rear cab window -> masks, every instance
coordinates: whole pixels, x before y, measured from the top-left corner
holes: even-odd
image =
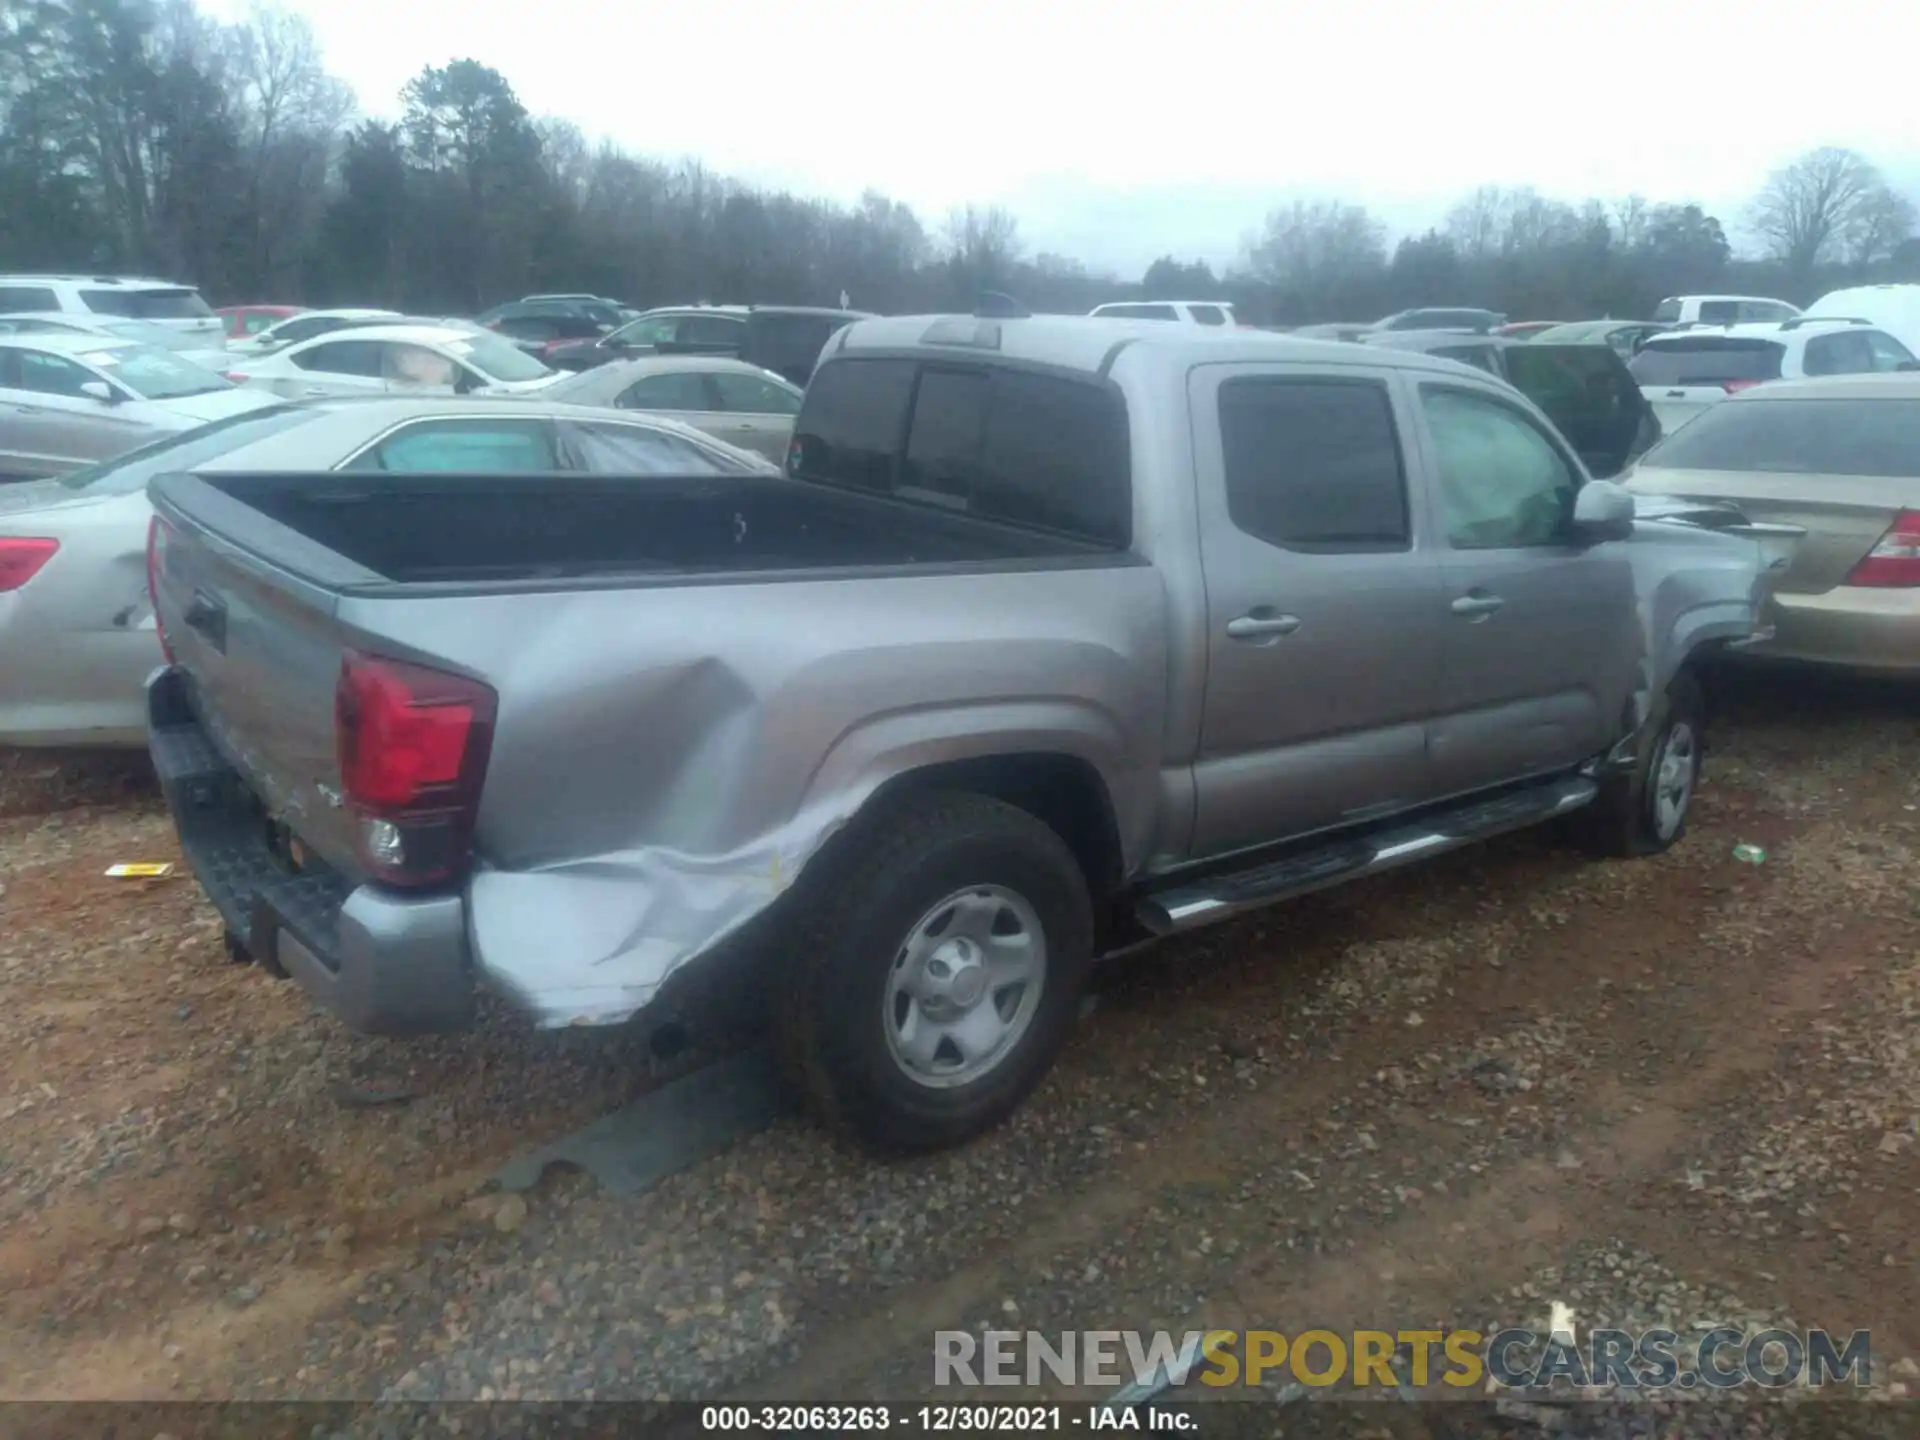
[[[930,360],[849,358],[832,361],[815,373],[797,422],[787,470],[796,480],[870,491],[913,503],[1060,533],[1115,550],[1131,544],[1130,452],[1125,405],[1118,392],[1099,382],[1012,368]]]
[[[1723,336],[1684,336],[1672,339],[1650,341],[1633,358],[1628,367],[1636,382],[1643,387],[1689,387],[1762,382],[1781,378],[1784,345],[1768,340]]]

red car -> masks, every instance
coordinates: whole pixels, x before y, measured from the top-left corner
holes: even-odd
[[[216,310],[223,323],[226,336],[230,339],[249,337],[290,316],[301,313],[307,307],[266,304],[227,307]]]

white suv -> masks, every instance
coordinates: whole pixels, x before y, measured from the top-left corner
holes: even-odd
[[[1780,322],[1678,330],[1649,337],[1628,367],[1667,434],[1709,406],[1742,389],[1771,380],[1920,369],[1920,360],[1892,335],[1858,318],[1803,317]]]
[[[1725,325],[1783,321],[1801,316],[1802,311],[1791,303],[1768,297],[1721,295],[1691,295],[1664,298],[1653,311],[1652,320],[1673,325],[1698,324]]]
[[[146,321],[204,340],[207,348],[225,348],[224,325],[195,288],[157,279],[74,275],[31,274],[27,275],[0,275],[0,313],[27,313],[97,315]]]
[[[1168,321],[1209,326],[1231,326],[1236,324],[1232,303],[1219,301],[1155,301],[1151,302],[1114,302],[1101,305],[1089,312],[1091,316],[1105,318]]]

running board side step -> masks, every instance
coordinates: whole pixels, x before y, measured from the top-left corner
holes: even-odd
[[[1249,868],[1176,884],[1144,895],[1136,904],[1137,919],[1153,934],[1165,936],[1224,920],[1277,901],[1396,868],[1579,809],[1596,798],[1599,788],[1592,779],[1572,775],[1491,798],[1469,802],[1376,833],[1345,837]]]

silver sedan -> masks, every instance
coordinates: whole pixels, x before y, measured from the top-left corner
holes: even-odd
[[[723,474],[773,471],[771,463],[667,418],[521,400],[387,398],[274,404],[266,407],[157,442],[102,464],[50,480],[0,487],[0,744],[31,746],[137,746],[145,744],[142,683],[161,658],[147,591],[145,548],[151,517],[145,486],[163,472],[352,471],[486,473],[584,470],[622,476]]]
[[[272,404],[273,397],[239,387],[215,373],[168,351],[120,339],[82,334],[0,335],[0,480],[53,475],[130,450],[148,441]]]
[[[804,393],[782,377],[745,362],[722,357],[677,356],[645,358],[606,364],[569,377],[543,389],[541,398],[666,414],[728,442],[783,462]]]

